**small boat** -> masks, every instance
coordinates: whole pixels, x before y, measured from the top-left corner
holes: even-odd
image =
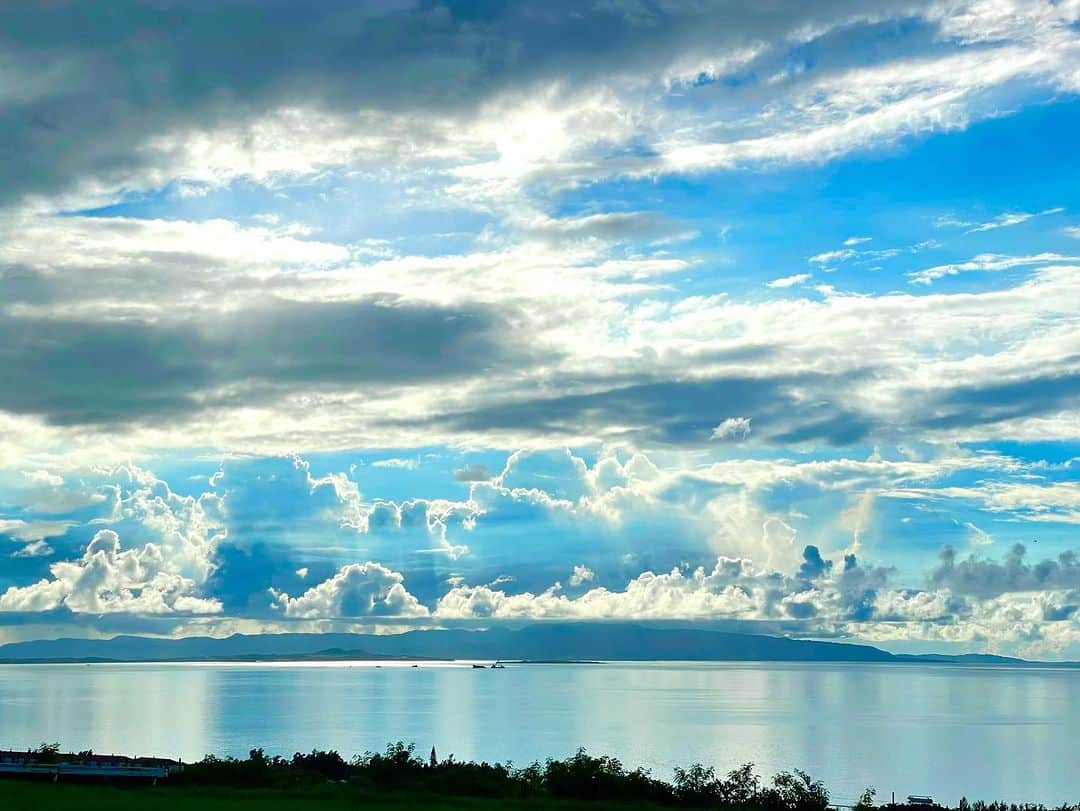
[[[472,664],[472,669],[486,669],[486,666],[482,664],[477,664],[476,663]]]
[[[505,666],[503,665],[498,661],[496,661],[491,667],[491,669],[505,669]]]

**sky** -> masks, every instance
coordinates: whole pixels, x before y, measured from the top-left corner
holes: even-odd
[[[648,621],[862,642],[902,651],[988,651],[1053,659],[1080,656],[1080,0],[947,0],[471,2],[63,0],[0,4],[0,642],[44,637],[477,627],[538,621]]]

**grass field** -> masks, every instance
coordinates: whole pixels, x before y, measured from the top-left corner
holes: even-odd
[[[342,811],[398,809],[458,809],[462,811],[496,811],[509,808],[531,811],[601,811],[627,807],[625,803],[560,801],[544,799],[528,800],[490,800],[473,798],[431,797],[409,793],[396,794],[372,794],[341,786],[330,786],[294,791],[283,790],[161,786],[154,788],[143,786],[122,787],[2,780],[0,784],[0,807],[14,811],[208,811]],[[640,806],[649,809],[655,806]]]

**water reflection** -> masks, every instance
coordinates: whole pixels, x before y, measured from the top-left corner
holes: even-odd
[[[350,754],[381,748],[390,740],[414,741],[424,753],[434,744],[442,755],[525,763],[548,756],[566,756],[579,746],[620,757],[628,766],[645,765],[666,778],[674,765],[699,760],[726,770],[751,760],[765,773],[800,766],[826,781],[838,802],[854,798],[866,785],[875,785],[881,794],[930,793],[949,802],[967,796],[1053,803],[1080,800],[1080,779],[1074,776],[1073,730],[1080,724],[1080,673],[948,666],[691,664],[531,665],[497,671],[431,667],[409,668],[201,665],[0,666],[0,747],[22,748],[57,739],[67,748],[179,756],[191,760],[207,752],[240,754],[257,745],[279,754],[329,747]]]

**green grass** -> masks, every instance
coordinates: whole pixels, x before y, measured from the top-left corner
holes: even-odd
[[[406,809],[441,809],[464,811],[496,811],[509,808],[527,811],[601,811],[626,807],[625,803],[561,801],[548,799],[511,800],[492,800],[462,797],[431,797],[412,793],[390,794],[367,793],[345,786],[322,786],[315,788],[292,790],[223,788],[195,786],[130,786],[118,787],[101,785],[52,783],[3,780],[0,784],[0,807],[17,811],[164,811],[339,811],[384,811]]]

